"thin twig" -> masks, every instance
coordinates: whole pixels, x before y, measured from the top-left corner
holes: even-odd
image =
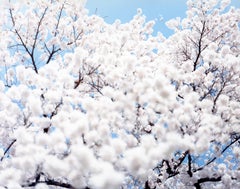
[[[9,145],[6,150],[5,150],[3,155],[0,160],[0,161],[4,161],[3,160],[5,156],[13,145],[17,140],[15,138]]]

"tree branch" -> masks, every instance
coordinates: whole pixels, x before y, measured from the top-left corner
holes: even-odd
[[[53,43],[52,48],[51,52],[48,47],[46,45],[46,44],[44,45],[47,50],[47,51],[49,54],[48,58],[45,64],[49,64],[49,63],[54,55],[56,53],[62,49],[60,48],[56,48],[56,47]],[[57,19],[57,23],[55,29],[54,35],[52,36],[56,37],[58,33],[58,29],[60,22],[63,12],[64,7],[65,3],[64,5],[65,2],[63,3],[58,16]]]
[[[221,151],[220,155],[221,155],[231,146],[235,143],[240,140],[240,136],[237,137],[233,140]],[[209,160],[206,164],[199,168],[193,171],[196,172],[202,170],[202,169],[215,161],[215,160],[219,157],[215,156],[213,158]]]
[[[189,153],[188,149],[187,152],[186,150],[178,160],[179,161],[178,164],[174,165],[174,168],[175,170],[181,165],[185,158]]]
[[[34,42],[32,46],[32,50],[31,54],[33,57],[34,53],[36,47],[38,36],[40,32],[40,27],[45,16],[48,9],[48,7],[46,8],[45,9],[38,23],[37,28],[34,39]]]
[[[187,173],[188,173],[191,178],[193,175],[191,165],[192,167],[192,158],[190,154],[188,154],[188,169]]]
[[[220,176],[216,178],[211,178],[207,177],[198,179],[197,183],[194,184],[195,188],[197,189],[201,189],[201,183],[210,182],[216,182],[221,181],[221,176]]]
[[[24,187],[32,187],[36,186],[36,185],[41,183],[51,186],[61,187],[63,188],[76,189],[75,187],[70,184],[56,181],[54,180],[48,179],[44,181],[35,181],[21,186]],[[84,189],[90,189],[89,187],[85,187]]]
[[[55,30],[54,37],[56,37],[58,32],[57,31],[59,26],[60,20],[61,19],[64,7],[65,3],[64,5],[65,2],[63,3],[58,16],[57,21],[56,27]]]
[[[149,182],[147,180],[145,183],[144,189],[151,189],[149,185]]]
[[[204,35],[205,29],[206,20],[205,22],[204,20],[202,28],[200,35],[200,38],[197,45],[198,49],[197,57],[196,58],[194,62],[194,66],[193,71],[195,71],[197,67],[199,58],[200,58],[202,51],[202,40]]]
[[[1,161],[3,161],[4,158],[7,153],[13,145],[17,140],[15,138],[9,145],[6,150],[5,150],[3,155],[0,160]]]
[[[226,81],[224,81],[221,87],[221,88],[218,92],[216,96],[213,101],[212,113],[216,113],[216,103],[218,99],[226,85]]]

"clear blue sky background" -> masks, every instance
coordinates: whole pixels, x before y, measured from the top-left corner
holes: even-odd
[[[155,34],[158,31],[162,32],[166,36],[172,35],[172,31],[165,26],[165,22],[173,18],[178,17],[185,18],[185,12],[187,8],[186,4],[187,0],[88,0],[86,6],[87,9],[89,9],[89,15],[96,13],[100,16],[104,17],[105,21],[108,23],[113,23],[116,19],[120,19],[122,23],[129,21],[136,14],[137,8],[141,8],[143,10],[143,14],[147,17],[147,20],[157,20],[156,24],[154,28]],[[240,8],[240,0],[233,0],[231,5]],[[163,20],[159,21],[162,16]]]

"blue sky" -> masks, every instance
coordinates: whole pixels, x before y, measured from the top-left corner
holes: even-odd
[[[178,17],[185,18],[186,4],[187,0],[88,0],[86,6],[87,9],[89,9],[89,14],[97,13],[97,15],[104,17],[107,23],[113,23],[116,19],[120,19],[122,23],[129,21],[137,12],[137,8],[141,8],[143,10],[143,14],[147,16],[147,20],[153,20],[158,19],[154,28],[155,32],[160,31],[166,36],[172,35],[172,31],[165,26],[165,22],[172,18]],[[240,0],[232,0],[232,6],[240,8]],[[162,22],[159,18],[163,18]]]

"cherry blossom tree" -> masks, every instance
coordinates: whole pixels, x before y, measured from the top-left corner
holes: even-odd
[[[140,8],[130,22],[123,24],[117,19],[113,24],[106,24],[103,19],[95,15],[89,16],[84,1],[56,0],[30,0],[14,1],[10,0],[2,2],[0,10],[0,66],[1,70],[0,91],[0,187],[9,189],[28,188],[44,189],[49,188],[91,189],[136,188],[154,189],[169,188],[240,188],[240,182],[240,57],[240,10],[229,6],[229,0],[187,0],[188,9],[184,19],[177,18],[167,22],[167,26],[174,30],[174,34],[167,39],[160,33],[154,37],[153,32],[154,21],[147,22]]]

